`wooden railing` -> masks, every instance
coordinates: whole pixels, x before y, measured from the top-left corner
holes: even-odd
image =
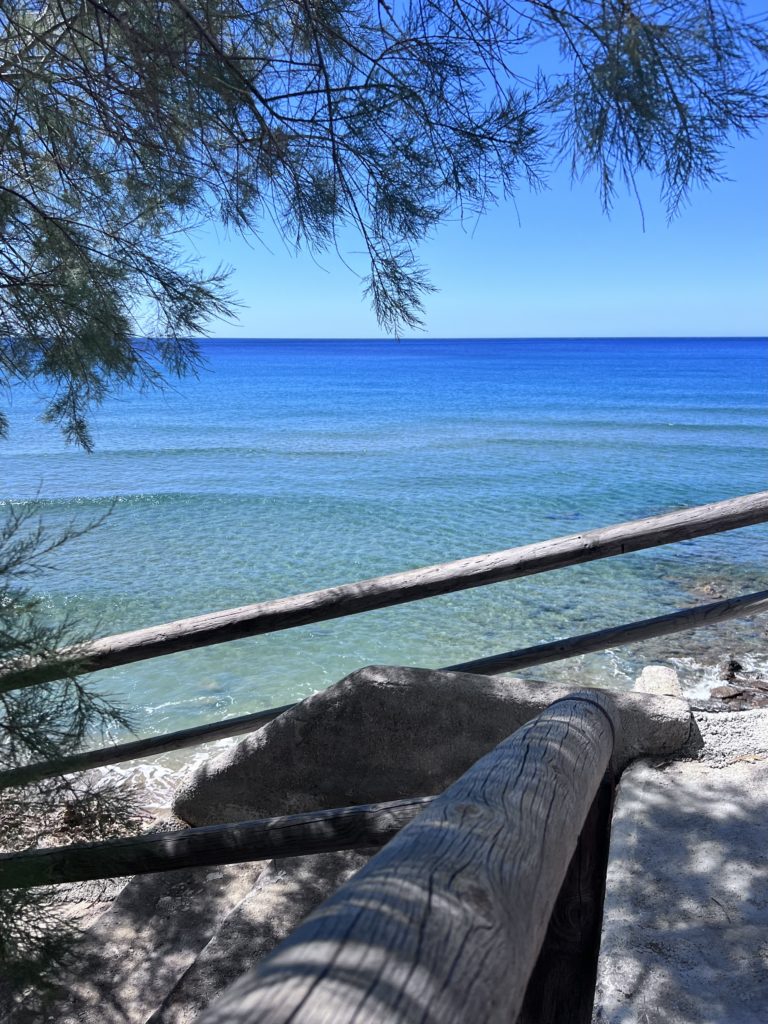
[[[242,1024],[269,1019],[270,1024],[306,1024],[332,1020],[336,1024],[512,1024],[524,1009],[527,984],[539,958],[537,988],[546,987],[540,951],[582,829],[611,759],[617,725],[610,700],[604,693],[582,691],[556,702],[475,764],[405,828],[379,854],[295,930],[282,944],[207,1009],[199,1024]],[[569,1013],[550,1018],[561,1022],[576,1019]],[[564,998],[572,1003],[579,995],[569,990]]]
[[[383,845],[430,803],[431,796],[308,812],[257,820],[198,827],[179,831],[158,832],[88,844],[75,844],[0,855],[0,890],[14,889],[198,867],[253,861]]]
[[[205,1021],[269,1021],[414,1022],[516,1021],[520,1024],[585,1024],[590,1018],[596,969],[613,783],[612,761],[620,722],[612,697],[590,689],[557,700],[474,765],[442,795],[268,819],[0,856],[0,890],[187,867],[233,863],[335,850],[388,846],[243,981],[206,1012]]]
[[[441,795],[296,815],[0,856],[0,889],[388,844],[385,850],[304,923],[275,952],[206,1012],[200,1024],[266,1019],[296,1023],[327,1019],[338,1023],[508,1021],[589,1020],[594,973],[583,969],[584,955],[595,966],[612,783],[605,784],[618,729],[613,697],[591,689],[558,700],[480,761]],[[397,604],[768,521],[768,492],[761,493],[545,542],[104,638],[73,654],[86,672]],[[570,638],[449,666],[453,670],[488,673],[520,669],[768,609],[767,590]],[[249,731],[295,706],[286,706],[0,773],[0,786],[19,785],[53,774],[90,768]],[[0,671],[0,693],[57,678],[50,664],[35,662]],[[555,904],[576,947],[576,969],[562,992],[563,934],[551,938],[558,966],[553,972],[547,952]],[[599,848],[597,860],[573,857],[586,841]],[[543,993],[553,993],[547,1013],[534,1005]]]
[[[514,651],[444,667],[442,671],[455,671],[490,675],[527,668],[690,629],[713,625],[731,618],[768,611],[768,591],[761,591],[615,627]],[[62,758],[0,771],[0,787],[20,786],[49,777],[107,766],[255,731],[294,707],[296,703],[286,705],[164,734],[75,754]]]
[[[768,491],[496,552],[351,583],[299,595],[193,617],[103,638],[72,652],[82,671],[92,672],[169,654],[328,620],[554,570],[591,561],[709,535],[768,521]],[[60,666],[39,662],[0,673],[0,692],[58,679]]]
[[[104,638],[71,653],[81,671],[91,672],[176,652],[285,629],[539,573],[599,559],[748,526],[768,521],[768,495],[767,491],[511,549],[187,619]],[[693,628],[715,624],[739,616],[768,610],[768,591],[761,591],[548,643],[447,666],[446,670],[491,674],[522,669]],[[288,705],[0,772],[0,787],[19,786],[58,774],[91,769],[254,731],[295,705]],[[56,679],[61,670],[58,662],[28,662],[0,672],[0,693]]]

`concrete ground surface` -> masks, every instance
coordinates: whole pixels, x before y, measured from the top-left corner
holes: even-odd
[[[764,1024],[768,1019],[768,710],[729,713],[694,712],[695,726],[684,754],[688,760],[663,761],[647,759],[636,762],[622,775],[614,813],[594,1020],[597,1024]]]

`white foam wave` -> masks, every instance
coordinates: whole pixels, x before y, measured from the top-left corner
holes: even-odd
[[[669,659],[670,664],[676,669],[680,678],[684,695],[690,699],[708,699],[713,688],[723,685],[725,680],[719,663],[704,664],[691,657],[674,657]],[[762,679],[768,679],[768,655],[764,654],[749,653],[744,655],[739,655],[738,660],[746,676],[755,676]]]
[[[208,760],[218,755],[239,741],[239,737],[223,739],[206,744],[192,751],[184,750],[162,754],[150,760],[135,761],[92,769],[83,776],[71,776],[73,781],[84,778],[90,788],[97,789],[111,787],[125,792],[126,796],[148,817],[157,817],[167,815],[171,809],[175,792],[185,777]]]

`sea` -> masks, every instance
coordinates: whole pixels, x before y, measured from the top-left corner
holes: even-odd
[[[159,391],[125,392],[107,400],[93,415],[94,453],[67,446],[55,429],[40,422],[42,395],[16,388],[10,392],[10,437],[0,445],[0,503],[21,506],[35,499],[49,530],[106,519],[56,553],[51,569],[31,582],[53,620],[68,613],[88,635],[103,636],[185,617],[556,537],[768,488],[768,341],[735,338],[605,339],[299,340],[206,339],[199,374]],[[315,625],[178,654],[93,675],[92,685],[123,703],[141,737],[300,700],[369,663],[437,667],[619,624],[768,587],[768,524]],[[671,664],[690,695],[707,696],[723,657],[733,655],[748,668],[768,672],[766,620],[758,616],[527,670],[522,675],[571,684],[628,688],[646,663]],[[187,751],[157,762],[175,771]]]

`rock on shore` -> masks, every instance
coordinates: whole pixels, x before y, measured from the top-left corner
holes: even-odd
[[[181,786],[174,801],[174,814],[195,826],[439,793],[488,751],[554,701],[574,689],[508,677],[495,677],[398,667],[369,667],[358,671],[308,699],[195,771]],[[642,753],[667,754],[681,746],[689,732],[688,703],[672,697],[612,691],[622,723],[617,759],[620,766]]]

